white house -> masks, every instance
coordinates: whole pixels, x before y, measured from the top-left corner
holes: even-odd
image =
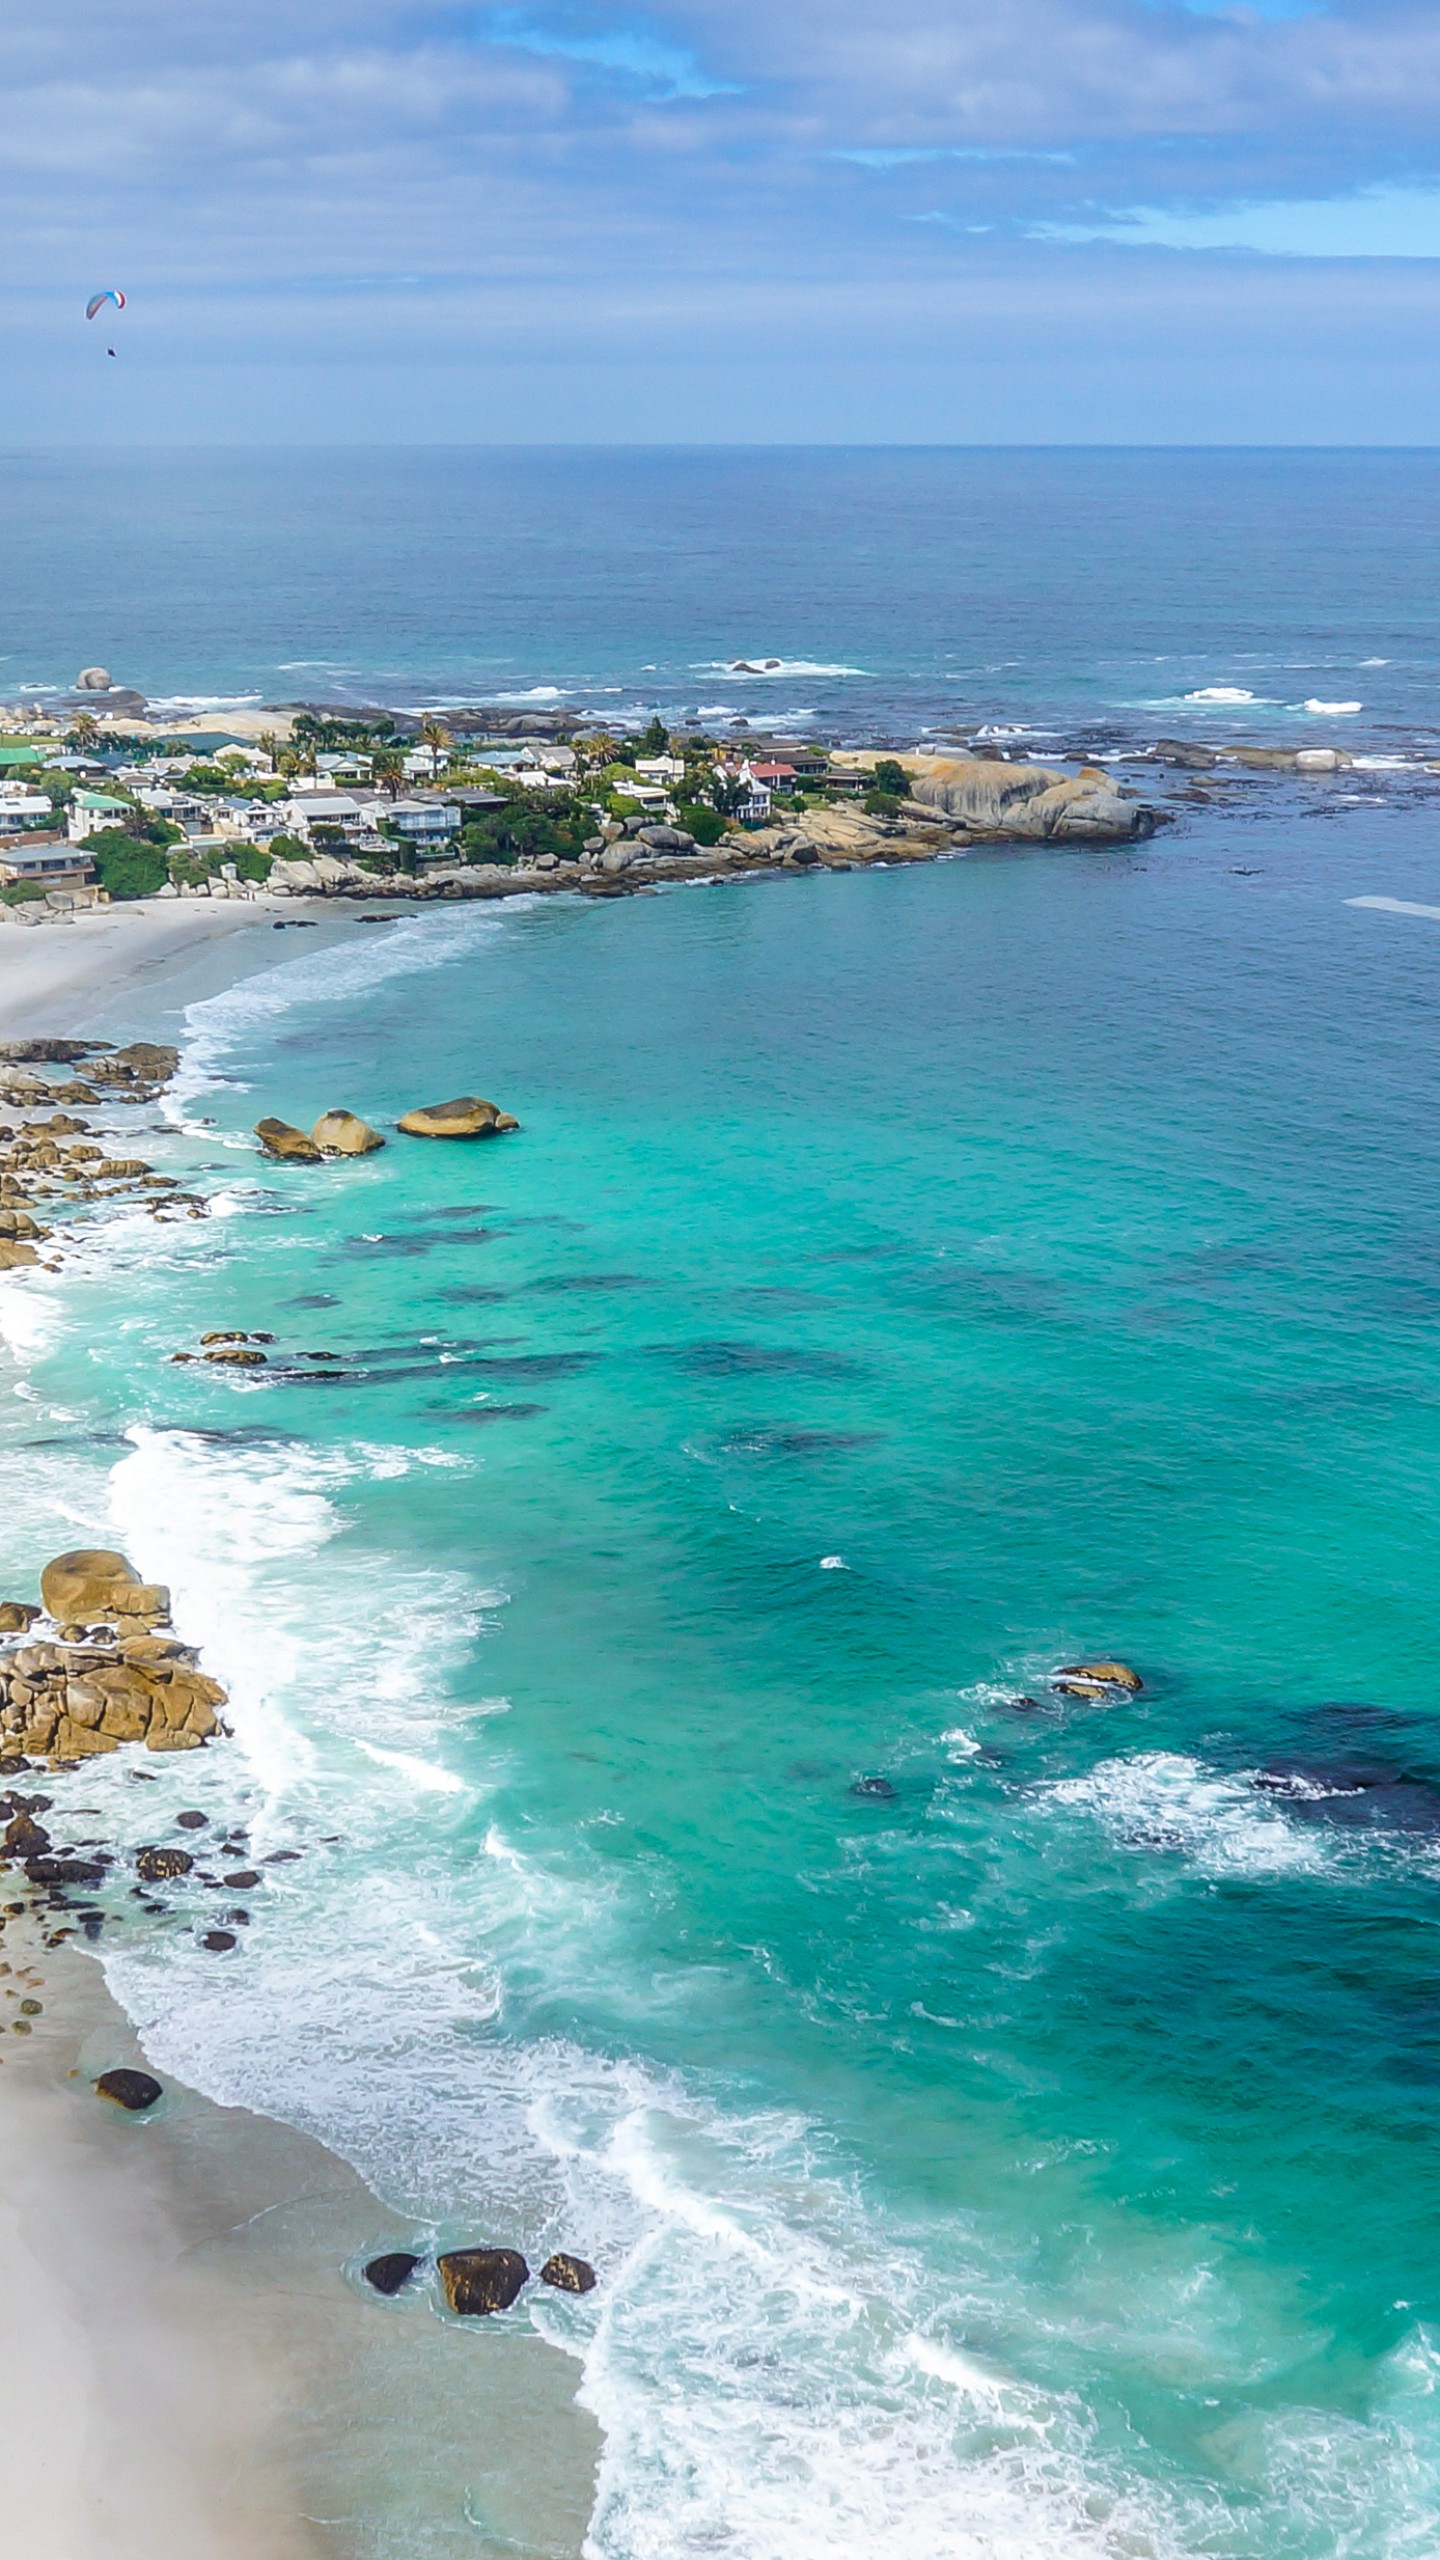
[[[678,785],[684,781],[685,768],[683,760],[667,754],[654,757],[637,758],[634,769],[637,776],[647,782],[668,786]]]
[[[12,837],[55,827],[55,810],[49,798],[32,790],[22,783],[0,783],[0,836]]]

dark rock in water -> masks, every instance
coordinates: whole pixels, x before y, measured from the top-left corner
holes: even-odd
[[[234,1949],[237,1943],[234,1933],[226,1929],[214,1929],[204,1933],[200,1942],[209,1952],[226,1952]]]
[[[302,1853],[293,1849],[283,1849],[268,1854],[262,1862],[265,1865],[294,1862],[298,1860]]]
[[[27,1770],[30,1764],[23,1756],[10,1754],[0,1758],[0,1777],[8,1778],[22,1774]]]
[[[182,1811],[176,1816],[177,1826],[190,1829],[205,1827],[208,1823],[209,1817],[203,1812],[191,1809]]]
[[[59,1856],[33,1858],[25,1864],[28,1880],[37,1884],[100,1884],[104,1879],[104,1866],[92,1861]]]
[[[894,1800],[897,1792],[893,1784],[882,1775],[863,1775],[854,1781],[848,1791],[851,1796],[886,1801]]]
[[[194,1861],[190,1854],[176,1847],[164,1846],[149,1846],[141,1849],[136,1856],[136,1872],[146,1883],[157,1883],[188,1874],[193,1869]]]
[[[51,1848],[51,1835],[25,1811],[18,1811],[8,1824],[3,1835],[3,1851],[6,1856],[24,1861],[42,1858]]]
[[[545,1405],[534,1402],[513,1402],[509,1403],[493,1403],[480,1407],[466,1408],[455,1415],[453,1419],[473,1424],[483,1424],[510,1419],[534,1418],[545,1413],[548,1409]]]
[[[413,2253],[398,2251],[383,2254],[369,2261],[363,2270],[366,2281],[378,2292],[387,2297],[395,2295],[407,2282],[422,2261]]]
[[[1003,1702],[1007,1711],[1018,1713],[1041,1712],[1041,1702],[1027,1695],[1021,1695],[1010,1698]]]
[[[444,2253],[437,2262],[449,2307],[455,2313],[467,2316],[484,2316],[510,2308],[529,2279],[528,2263],[520,2253],[510,2249],[475,2247]]]
[[[290,1303],[298,1307],[311,1308],[332,1308],[340,1304],[340,1300],[334,1295],[325,1293],[316,1293],[297,1296]]]
[[[246,1869],[225,1875],[222,1880],[224,1886],[231,1889],[250,1889],[258,1885],[262,1880],[258,1870]]]
[[[162,2085],[150,2075],[138,2069],[124,2067],[106,2071],[94,2082],[98,2094],[130,2112],[141,2112],[153,2106],[163,2094]]]
[[[555,2252],[540,2270],[540,2281],[555,2288],[576,2294],[584,2294],[595,2289],[598,2279],[592,2266],[584,2260],[565,2252]]]
[[[103,1932],[104,1921],[102,1913],[94,1912],[83,1914],[81,1922],[82,1931],[88,1942],[97,1943]]]
[[[1252,1774],[1251,1786],[1281,1802],[1293,1819],[1353,1829],[1440,1834],[1440,1784],[1415,1772],[1371,1760],[1284,1758]]]

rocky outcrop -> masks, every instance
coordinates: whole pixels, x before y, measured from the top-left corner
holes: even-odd
[[[311,1137],[314,1146],[324,1155],[357,1156],[373,1152],[384,1146],[384,1138],[355,1114],[346,1109],[335,1108],[321,1115],[312,1128]]]
[[[197,1654],[168,1628],[169,1596],[162,1586],[141,1583],[124,1556],[109,1550],[77,1550],[52,1560],[42,1574],[42,1597],[54,1634],[35,1633],[37,1615],[24,1603],[6,1604],[13,1620],[28,1616],[31,1623],[0,1630],[20,1639],[0,1646],[0,1755],[66,1760],[109,1753],[133,1742],[160,1753],[196,1749],[223,1731],[219,1711],[227,1701],[223,1688],[199,1669]]]
[[[1142,1680],[1132,1667],[1122,1661],[1105,1659],[1062,1667],[1053,1677],[1051,1686],[1059,1694],[1095,1700],[1121,1693],[1138,1694],[1143,1688]]]
[[[99,2095],[128,2112],[143,2112],[154,2106],[164,2093],[162,2085],[148,2073],[129,2067],[121,2067],[101,2073],[94,2085]]]
[[[450,2311],[463,2316],[487,2316],[511,2307],[531,2275],[527,2262],[519,2252],[503,2248],[472,2247],[441,2254],[437,2263]]]
[[[540,2269],[540,2281],[554,2288],[579,2295],[594,2290],[598,2281],[594,2268],[587,2262],[567,2252],[555,2252]]]
[[[272,1116],[264,1118],[255,1126],[254,1133],[269,1156],[281,1160],[314,1163],[323,1161],[321,1148],[302,1129]]]
[[[1077,776],[1064,775],[1053,767],[974,760],[929,760],[913,781],[914,800],[924,809],[937,811],[974,834],[1007,840],[1075,842],[1126,842],[1152,834],[1158,814],[1147,805],[1123,796],[1113,778],[1097,767],[1083,766]]]
[[[520,1126],[514,1117],[501,1111],[492,1103],[477,1097],[467,1096],[434,1105],[418,1107],[402,1115],[397,1125],[405,1133],[428,1138],[468,1139],[489,1137],[515,1130]]]

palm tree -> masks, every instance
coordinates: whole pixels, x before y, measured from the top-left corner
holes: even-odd
[[[278,760],[281,749],[281,742],[277,732],[267,731],[259,734],[255,742],[257,749],[266,759],[274,769],[279,770]]]
[[[398,797],[405,780],[403,751],[395,746],[377,747],[371,758],[371,777],[373,782],[393,798]]]
[[[450,732],[438,717],[430,716],[422,721],[418,733],[418,744],[429,751],[431,778],[435,777],[439,758],[451,750],[454,742]]]
[[[98,744],[101,734],[98,722],[94,714],[88,711],[81,711],[72,723],[68,735],[68,743],[79,752],[88,752]]]

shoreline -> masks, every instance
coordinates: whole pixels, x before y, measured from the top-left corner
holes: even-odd
[[[573,2403],[579,2369],[533,2330],[439,2320],[423,2293],[388,2301],[364,2288],[350,2263],[415,2239],[349,2166],[307,2135],[167,2081],[153,2114],[131,2117],[94,2093],[98,2072],[145,2061],[140,2035],[108,1992],[97,1962],[12,1919],[3,1944],[10,1974],[0,1999],[0,2110],[8,2167],[0,2240],[9,2376],[0,2427],[11,2530],[56,2560],[366,2560],[415,2524],[416,2488],[438,2533],[467,2524],[467,2544],[491,2560],[540,2534],[552,2560],[578,2560],[593,2493],[599,2429]],[[540,2444],[535,2468],[492,2470],[487,2447]],[[43,2004],[23,2041],[13,2032],[20,1987]],[[485,2525],[475,2525],[475,2493],[483,2479]]]
[[[442,2313],[433,2268],[388,2300],[362,2280],[368,2259],[393,2248],[428,2255],[429,2234],[378,2199],[359,2173],[309,2133],[177,2083],[146,2054],[144,2015],[129,2016],[109,1990],[99,1960],[70,1941],[50,1946],[21,1870],[10,1873],[10,1916],[0,1919],[0,2122],[8,2168],[0,2237],[12,2380],[0,2406],[8,2511],[26,2545],[60,2560],[384,2560],[397,2548],[447,2549],[457,2535],[483,2560],[539,2549],[547,2560],[580,2560],[595,2497],[601,2430],[577,2401],[582,2366],[517,2312],[510,2318],[461,2321]],[[304,950],[348,941],[356,911],[332,907],[292,942],[271,930],[306,913],[297,899],[101,908],[56,931],[0,940],[0,1039],[167,1028],[184,1006]],[[154,2071],[166,2093],[151,2113],[130,2116],[95,2093],[94,2077],[121,2064]],[[20,1996],[40,2001],[39,2015],[19,2018]]]

